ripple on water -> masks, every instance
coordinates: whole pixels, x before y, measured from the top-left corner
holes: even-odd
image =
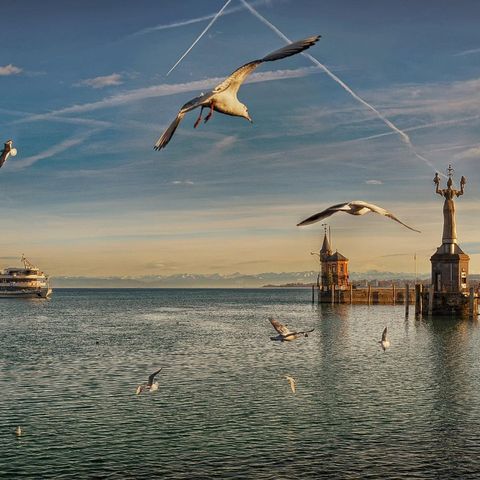
[[[479,333],[476,323],[437,319],[428,321],[404,320],[402,306],[311,306],[307,290],[218,290],[84,291],[58,290],[50,302],[2,302],[0,349],[2,412],[0,419],[0,471],[8,478],[93,478],[231,478],[280,479],[301,478],[475,478],[480,470],[480,397]],[[295,328],[316,327],[310,337],[286,344],[269,341],[273,331],[267,317],[272,314]],[[162,365],[158,393],[135,395],[135,386],[146,381],[148,374]],[[377,343],[384,327],[388,325],[392,346],[384,354]],[[293,395],[284,374],[297,378],[297,393]],[[22,425],[24,436],[15,439],[15,426]]]

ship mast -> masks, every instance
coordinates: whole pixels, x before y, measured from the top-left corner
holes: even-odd
[[[36,267],[26,258],[24,254],[22,254],[21,260],[23,263],[25,268],[28,269],[32,269]]]

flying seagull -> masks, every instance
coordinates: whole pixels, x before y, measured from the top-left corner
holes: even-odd
[[[268,319],[272,325],[279,335],[275,337],[269,337],[273,341],[281,341],[281,342],[294,340],[302,336],[307,337],[309,333],[315,330],[313,329],[306,331],[293,331],[295,332],[290,331],[288,327],[272,317]]]
[[[296,382],[294,378],[288,375],[285,375],[285,377],[288,381],[290,385],[290,387],[293,393],[295,394],[296,390]]]
[[[148,382],[145,384],[139,385],[136,390],[136,394],[138,395],[144,391],[145,390],[152,392],[158,390],[159,387],[158,382],[154,382],[154,379],[157,374],[163,369],[161,367],[160,369],[153,373],[148,377]]]
[[[1,168],[8,158],[10,156],[14,156],[18,153],[17,152],[16,148],[13,148],[13,142],[12,140],[8,140],[4,145],[4,149],[0,152],[0,168]]]
[[[420,231],[413,228],[400,221],[397,217],[383,208],[377,205],[358,200],[350,202],[334,205],[322,211],[311,216],[296,225],[299,226],[303,226],[312,224],[330,216],[337,212],[345,212],[354,215],[363,215],[367,213],[372,212],[385,216],[399,223],[407,228],[416,232],[421,233]]]
[[[301,52],[307,49],[313,45],[319,40],[320,36],[318,35],[291,43],[284,47],[269,54],[261,59],[254,60],[242,66],[236,70],[227,78],[210,92],[203,94],[191,100],[182,106],[175,119],[160,137],[154,146],[154,150],[159,150],[165,147],[169,142],[185,114],[196,108],[201,107],[200,113],[193,127],[196,128],[202,119],[202,113],[204,108],[209,108],[209,112],[204,120],[205,124],[211,117],[214,110],[227,115],[242,117],[253,123],[249,115],[247,107],[237,99],[237,93],[240,87],[247,77],[262,63],[277,60],[291,56]]]
[[[390,343],[387,337],[387,328],[386,326],[382,334],[382,339],[377,343],[380,343],[381,347],[383,349],[384,353],[385,351],[389,346],[390,348]]]
[[[17,426],[15,432],[16,436],[19,437],[22,435],[22,430],[20,426]]]

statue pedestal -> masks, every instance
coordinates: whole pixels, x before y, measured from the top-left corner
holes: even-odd
[[[437,250],[435,254],[431,256],[432,272],[432,283],[435,293],[458,293],[467,292],[467,283],[469,260],[469,256],[462,251],[458,244],[454,243],[449,244],[443,243]]]

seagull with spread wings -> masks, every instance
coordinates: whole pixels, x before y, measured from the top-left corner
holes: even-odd
[[[18,153],[17,152],[16,148],[13,148],[13,141],[11,140],[7,140],[9,141],[5,142],[3,150],[0,153],[0,167],[2,167],[4,163],[5,163],[9,156],[14,156]]]
[[[139,385],[136,390],[136,394],[138,395],[145,391],[153,392],[158,390],[159,386],[158,382],[154,382],[154,379],[157,374],[163,369],[161,367],[160,369],[151,374],[148,378],[148,382],[145,384]]]
[[[273,341],[281,341],[281,342],[294,340],[302,336],[307,337],[309,333],[315,330],[313,329],[306,331],[292,331],[285,325],[284,325],[274,318],[270,316],[269,320],[272,325],[279,335],[275,337],[269,337]]]
[[[387,337],[387,328],[386,326],[382,334],[382,339],[377,343],[380,343],[381,347],[383,349],[384,353],[386,349],[390,347],[390,342]]]
[[[385,216],[399,223],[407,228],[416,232],[421,233],[420,231],[413,228],[400,221],[397,217],[385,209],[377,205],[358,200],[350,202],[334,205],[322,211],[311,216],[296,225],[299,226],[303,226],[312,224],[330,216],[337,212],[344,212],[353,215],[363,215],[367,213],[372,212]]]
[[[194,125],[195,129],[201,121],[204,108],[209,108],[209,112],[204,120],[205,124],[211,117],[214,110],[227,115],[242,117],[253,123],[246,106],[238,100],[237,93],[240,87],[245,80],[257,67],[263,63],[277,60],[297,54],[307,49],[316,43],[321,36],[317,35],[291,43],[284,47],[269,54],[261,59],[254,60],[242,66],[236,70],[227,78],[210,92],[199,96],[193,99],[182,106],[175,119],[163,133],[154,146],[154,150],[159,150],[165,147],[169,142],[185,114],[201,106],[200,113]]]

